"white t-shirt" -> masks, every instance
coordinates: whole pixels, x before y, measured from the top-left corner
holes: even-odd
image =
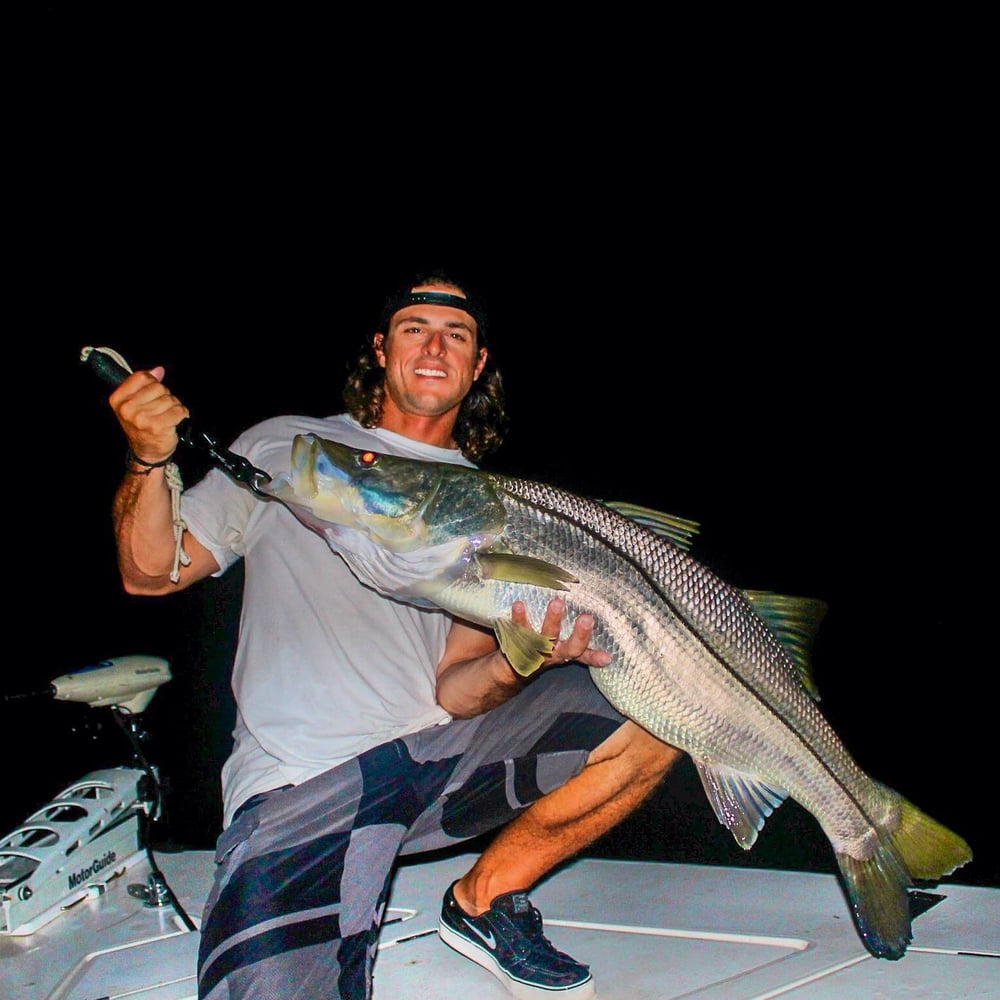
[[[297,784],[386,741],[451,719],[435,700],[435,675],[451,620],[443,611],[414,607],[383,597],[361,584],[321,537],[304,526],[280,502],[261,499],[215,468],[181,495],[181,516],[192,535],[214,555],[223,572],[242,557],[245,561],[244,594],[232,683],[238,709],[233,750],[222,771],[224,822],[228,825],[236,808],[251,795],[287,784]],[[311,433],[356,447],[420,459],[473,466],[459,451],[430,446],[383,429],[367,430],[347,414],[320,419],[301,416],[276,416],[245,431],[230,449],[273,477],[289,470],[292,439],[298,433]]]

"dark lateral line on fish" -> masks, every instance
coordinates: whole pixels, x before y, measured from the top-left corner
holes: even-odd
[[[667,607],[684,623],[702,648],[762,706],[781,722],[842,791],[871,826],[876,827],[875,821],[851,792],[837,777],[800,731],[785,716],[772,706],[704,640],[699,629],[694,626],[689,617],[664,593],[659,585],[631,554],[624,551],[590,525],[582,522],[567,511],[553,504],[543,504],[536,500],[523,497],[515,490],[503,485],[503,477],[499,477],[497,488],[521,504],[528,504],[597,538],[611,551],[627,562],[639,573]],[[631,530],[649,536],[659,545],[663,545],[674,551],[685,563],[698,565],[726,592],[747,603],[749,612],[756,614],[740,591],[721,578],[709,567],[699,562],[668,540],[610,507],[569,493],[553,487],[548,488],[557,498],[566,497],[576,504],[583,502],[604,511]]]

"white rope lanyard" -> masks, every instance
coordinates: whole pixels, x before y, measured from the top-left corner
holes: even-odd
[[[179,579],[179,567],[189,565],[191,560],[183,548],[183,534],[187,527],[180,514],[180,496],[183,489],[183,482],[179,468],[175,462],[171,461],[164,468],[165,478],[170,492],[171,504],[171,511],[175,548],[170,580],[176,584]],[[108,347],[85,347],[81,353],[81,360],[86,361],[92,351],[96,351],[110,357],[129,373],[133,371],[129,364],[119,353]]]

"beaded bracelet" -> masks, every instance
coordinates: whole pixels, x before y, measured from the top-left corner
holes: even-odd
[[[135,455],[135,454],[129,446],[126,453],[126,472],[135,475],[148,476],[154,468],[163,467],[169,464],[173,458],[173,454],[162,460],[155,462],[149,462],[142,459]],[[129,467],[133,464],[137,464],[146,467],[142,470],[137,470]]]

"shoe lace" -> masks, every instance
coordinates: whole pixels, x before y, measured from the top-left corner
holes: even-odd
[[[556,955],[561,955],[545,935],[543,931],[543,919],[539,910],[532,906],[530,912],[510,918],[519,931],[515,947],[520,955],[524,956],[536,949],[546,950]]]

